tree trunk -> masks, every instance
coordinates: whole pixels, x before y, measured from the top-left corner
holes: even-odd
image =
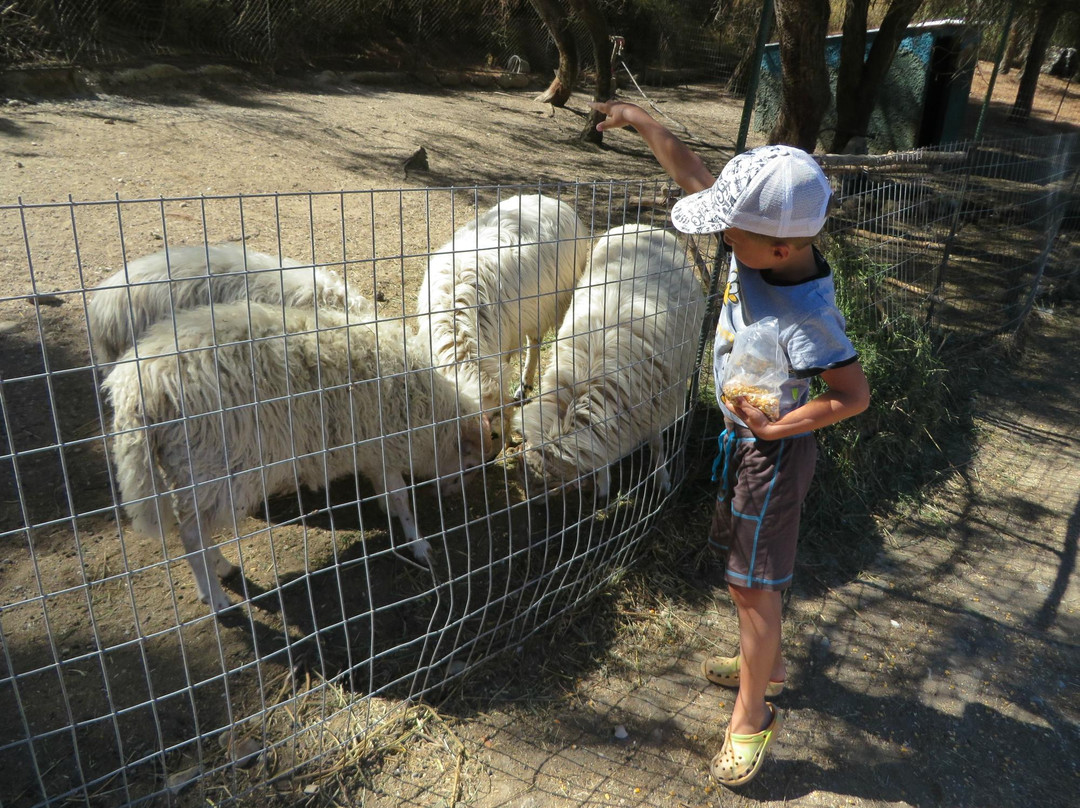
[[[1026,14],[1017,19],[1009,33],[1006,50],[999,71],[1003,75],[1007,74],[1015,67],[1022,65],[1022,55],[1031,26]]]
[[[594,101],[606,101],[613,97],[615,88],[612,75],[611,54],[611,44],[606,19],[600,11],[595,0],[569,0],[570,5],[585,24],[589,32],[593,47],[596,70],[596,85]],[[606,117],[595,110],[590,113],[585,127],[579,136],[580,140],[592,143],[602,143],[602,133],[596,130],[596,125]]]
[[[579,67],[579,55],[576,42],[570,26],[570,19],[562,5],[556,0],[530,0],[531,4],[540,16],[557,47],[559,55],[559,63],[554,79],[545,91],[534,100],[550,103],[557,107],[563,107],[570,96],[576,83]]]
[[[779,115],[767,141],[772,144],[781,143],[797,146],[807,151],[814,151],[820,125],[831,99],[825,56],[825,43],[829,14],[829,0],[775,0],[776,27],[778,31],[782,77],[782,90]]]
[[[866,53],[867,27],[869,0],[846,0],[836,80],[836,128],[828,152],[841,153],[851,137],[859,133],[852,131],[842,131],[857,128],[855,122],[846,119],[852,117],[853,107],[862,106],[863,100],[858,96],[862,88]]]
[[[1038,15],[1025,62],[1024,70],[1019,81],[1016,98],[1009,116],[1011,120],[1024,121],[1030,117],[1042,65],[1055,28],[1065,9],[1066,0],[1055,2],[1051,0],[1039,8]]]
[[[912,17],[922,4],[922,0],[892,0],[868,54],[865,44],[869,0],[848,0],[845,11],[841,55],[836,84],[836,126],[829,152],[840,153],[853,137],[866,135],[878,93]]]

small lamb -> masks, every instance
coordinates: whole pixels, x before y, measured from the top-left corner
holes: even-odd
[[[539,396],[521,406],[513,422],[522,435],[524,464],[551,488],[595,474],[597,495],[607,498],[610,487],[610,466],[644,444],[649,444],[659,480],[666,490],[670,486],[660,434],[687,411],[687,384],[695,370],[698,339],[706,306],[703,290],[676,237],[667,231],[632,224],[610,230],[597,240],[588,268],[575,289],[570,306],[555,338],[553,354],[541,379]]]
[[[373,305],[362,295],[349,291],[340,277],[331,270],[246,249],[242,244],[176,246],[132,261],[96,286],[88,306],[88,321],[94,360],[100,364],[113,362],[132,345],[148,327],[180,310],[208,304],[248,300],[300,308],[318,306],[339,310],[349,309],[361,320],[373,319],[375,312]]]
[[[523,390],[533,386],[539,362],[539,340],[561,320],[587,256],[584,240],[589,234],[570,204],[540,194],[507,198],[455,232],[451,240],[432,255],[417,296],[418,339],[428,352],[435,367],[488,412],[498,413],[512,401],[508,383],[511,359],[525,348],[526,360],[520,382]]]
[[[218,579],[235,571],[212,542],[213,533],[254,512],[266,498],[305,487],[322,488],[340,476],[362,474],[389,503],[417,560],[426,560],[430,545],[419,536],[405,479],[437,478],[444,494],[464,485],[466,475],[493,455],[489,419],[468,407],[451,384],[405,348],[404,328],[371,323],[355,324],[342,312],[308,310],[243,302],[177,311],[174,320],[155,323],[106,378],[102,385],[114,408],[111,436],[121,498],[137,534],[154,536],[179,531],[201,599],[217,611],[230,606]]]

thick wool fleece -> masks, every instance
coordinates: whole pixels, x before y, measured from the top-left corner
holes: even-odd
[[[111,363],[125,351],[155,322],[172,318],[174,312],[204,305],[248,300],[291,307],[312,309],[316,306],[342,311],[348,308],[355,319],[372,319],[375,315],[374,305],[360,294],[346,291],[346,285],[336,273],[326,267],[305,265],[288,258],[279,258],[250,250],[239,244],[194,245],[171,248],[132,261],[99,284],[92,293],[88,309],[89,326],[95,362]]]
[[[553,487],[596,473],[596,491],[606,497],[610,483],[609,466],[644,444],[649,444],[661,484],[667,481],[661,434],[686,411],[687,383],[693,372],[705,304],[704,292],[674,234],[638,225],[625,225],[600,235],[555,339],[553,354],[541,378],[539,397],[521,407],[514,422],[526,441],[525,464]]]
[[[462,485],[464,472],[484,462],[491,452],[490,423],[464,402],[450,382],[432,371],[425,358],[405,351],[406,337],[400,323],[353,324],[343,312],[283,308],[268,304],[240,302],[177,312],[174,320],[157,323],[120,360],[102,385],[113,406],[112,441],[120,491],[136,532],[149,536],[178,529],[192,566],[201,597],[217,610],[229,604],[216,579],[231,570],[212,543],[212,534],[260,507],[266,497],[297,491],[297,486],[320,489],[339,477],[361,473],[385,497],[418,558],[426,558],[428,546],[418,535],[405,478],[439,478],[446,491]]]
[[[511,381],[510,360],[522,350],[528,350],[521,380],[524,387],[532,386],[539,363],[539,344],[542,336],[560,322],[587,255],[587,230],[569,204],[540,194],[508,198],[457,230],[449,242],[433,253],[417,296],[418,340],[428,347],[434,366],[487,409],[495,412],[511,402],[510,390],[517,385]]]

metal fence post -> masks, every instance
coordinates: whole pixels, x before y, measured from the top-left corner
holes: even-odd
[[[973,139],[978,142],[980,138],[985,118],[990,102],[1001,62],[1003,58],[1015,11],[1016,2],[1014,0],[1010,4],[1002,29],[1001,35],[985,97],[982,104]]]
[[[774,0],[764,0],[757,35],[753,60],[744,101],[744,106],[738,134],[735,146],[735,155],[744,151],[749,128],[750,120],[756,99],[761,69],[761,62],[769,25],[769,19],[773,12],[773,6]]]
[[[1023,300],[1010,313],[1010,306],[1006,307],[1006,321],[1003,325],[1003,329],[1018,333],[1033,309],[1040,285],[1043,279],[1050,256],[1061,230],[1069,200],[1074,196],[1080,174],[1080,170],[1073,173],[1071,186],[1067,194],[1063,194],[1061,189],[1054,189],[1049,205],[1050,210],[1044,244],[1037,261],[1032,279]],[[1068,155],[1072,154],[1075,147],[1075,135],[1058,135],[1056,139],[1058,146],[1054,151],[1060,169],[1059,173],[1064,174],[1066,169],[1065,165]]]

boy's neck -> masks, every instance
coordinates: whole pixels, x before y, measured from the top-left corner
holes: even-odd
[[[769,268],[768,274],[770,281],[788,284],[799,283],[817,277],[819,269],[812,244],[798,249],[792,249],[786,259]]]

